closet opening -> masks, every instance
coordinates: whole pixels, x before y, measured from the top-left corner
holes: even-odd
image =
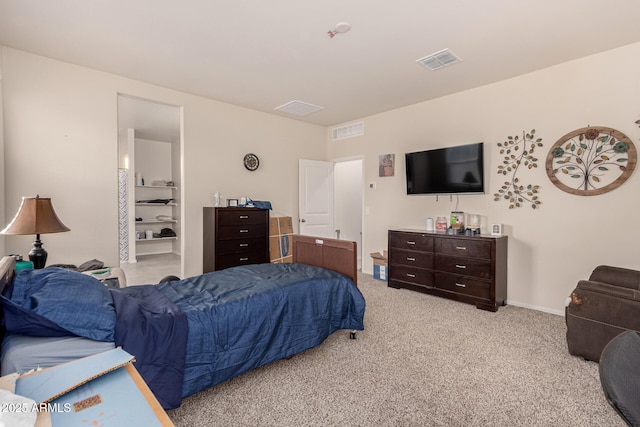
[[[182,225],[183,212],[182,193],[181,107],[122,94],[118,94],[118,159],[119,253],[120,265],[127,277],[127,284],[157,284],[163,277],[171,275],[183,277],[184,265],[182,257],[183,250]]]

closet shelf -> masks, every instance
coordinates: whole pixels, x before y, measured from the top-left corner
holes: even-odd
[[[136,224],[149,224],[168,223],[177,223],[177,220],[168,220],[148,219],[144,219],[141,221],[135,221]]]
[[[175,190],[178,188],[175,186],[170,186],[152,185],[137,185],[134,187],[139,188],[154,188],[154,189],[159,188],[163,188]]]
[[[147,242],[163,240],[176,240],[177,238],[177,236],[174,236],[170,237],[159,237],[157,238],[155,237],[151,239],[136,239],[136,242]]]

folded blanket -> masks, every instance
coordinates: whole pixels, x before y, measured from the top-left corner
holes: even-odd
[[[179,407],[181,402],[188,328],[186,316],[179,308],[152,285],[143,285],[114,289],[110,289],[116,311],[115,344],[134,356],[136,360],[134,365],[163,408],[170,409]]]

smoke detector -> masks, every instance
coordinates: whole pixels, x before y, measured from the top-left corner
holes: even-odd
[[[348,23],[343,21],[336,24],[334,28],[328,30],[327,34],[328,34],[330,38],[333,38],[335,35],[344,33],[348,32],[351,28],[351,24]]]

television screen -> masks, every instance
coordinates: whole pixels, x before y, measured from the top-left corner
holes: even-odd
[[[483,148],[483,142],[471,144],[416,152],[405,154],[406,164],[406,172],[407,194],[440,194],[463,193],[484,193]]]

